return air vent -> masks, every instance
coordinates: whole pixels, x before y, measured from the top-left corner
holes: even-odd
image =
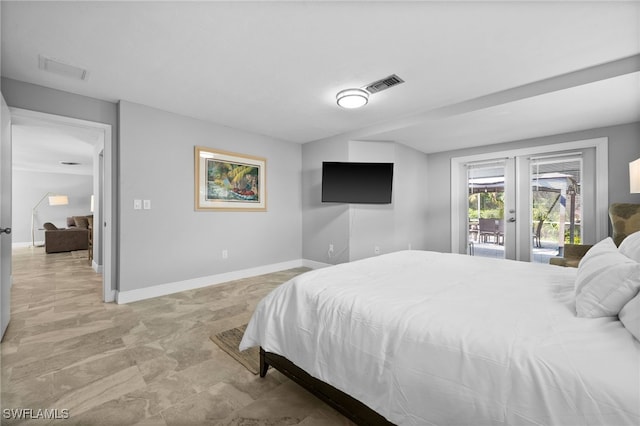
[[[370,94],[377,93],[399,84],[404,83],[404,80],[394,74],[389,76],[372,83],[365,88]]]
[[[38,64],[40,69],[73,79],[82,80],[86,80],[88,76],[88,72],[86,69],[57,60],[57,59],[41,55],[38,56],[39,62]]]

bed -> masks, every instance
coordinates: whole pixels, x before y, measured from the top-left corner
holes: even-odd
[[[640,425],[640,343],[616,315],[585,317],[576,315],[577,286],[576,281],[589,270],[424,251],[402,251],[306,272],[277,287],[257,305],[239,348],[261,346],[262,376],[268,364],[282,370],[360,424],[442,425]],[[626,306],[626,301],[640,299],[635,279],[625,283],[624,297],[619,297],[612,303]],[[625,272],[640,275],[640,262]]]

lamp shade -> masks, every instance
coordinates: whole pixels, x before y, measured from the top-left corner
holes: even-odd
[[[629,163],[630,188],[630,193],[640,193],[640,158],[634,161]]]
[[[69,204],[68,200],[68,196],[64,195],[53,195],[48,197],[49,205],[54,206],[63,205],[67,205]]]
[[[337,103],[341,107],[350,109],[362,107],[368,103],[369,94],[366,90],[360,89],[347,89],[341,91],[336,95]]]

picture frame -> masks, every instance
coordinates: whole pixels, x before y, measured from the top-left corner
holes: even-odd
[[[266,158],[259,157],[196,146],[195,151],[195,211],[267,211],[266,165]]]

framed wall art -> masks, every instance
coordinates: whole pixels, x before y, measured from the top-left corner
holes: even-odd
[[[195,207],[197,211],[215,210],[238,211],[266,211],[266,159],[264,158],[195,146]]]

